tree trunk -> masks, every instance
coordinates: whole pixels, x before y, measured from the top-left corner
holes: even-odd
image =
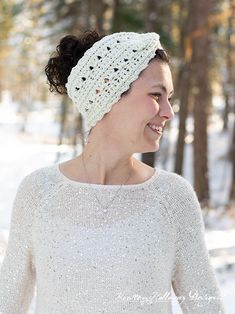
[[[232,45],[232,41],[233,25],[235,18],[235,8],[234,10],[235,4],[232,3],[232,0],[230,0],[230,5],[231,15],[228,20],[227,39],[227,65],[226,69],[227,73],[226,81],[224,85],[224,92],[225,104],[223,118],[223,129],[224,131],[228,129],[228,115],[230,111],[230,100],[232,96],[232,90],[234,89],[232,75],[233,75],[232,71],[234,70],[233,67],[232,53],[234,48]]]
[[[176,91],[176,96],[179,100],[179,118],[178,137],[176,147],[175,172],[182,175],[183,171],[184,155],[185,142],[186,128],[186,122],[188,114],[189,108],[189,98],[191,86],[190,81],[190,61],[187,55],[187,51],[186,40],[189,35],[191,31],[189,26],[191,26],[191,20],[192,18],[190,14],[192,14],[189,9],[188,4],[182,1],[180,4],[180,12],[179,21],[180,33],[179,56],[185,61],[178,73]]]
[[[235,34],[235,2],[234,0],[230,0],[230,4],[231,16],[229,22],[229,26],[230,24],[229,30],[228,30],[230,34],[229,39],[229,48],[230,52],[229,56],[230,64],[230,73],[231,91],[232,91],[230,95],[231,102],[234,116],[235,118],[235,92],[234,88],[235,84],[235,47],[234,40],[231,39],[234,38]],[[232,180],[230,194],[230,201],[235,202],[235,119],[234,117],[233,134],[233,138],[231,150],[232,173]]]
[[[209,31],[208,18],[211,4],[210,0],[205,1],[203,0],[193,0],[189,9],[193,11],[192,18],[192,34],[190,39],[192,44],[192,58],[191,62],[192,70],[192,89],[194,97],[193,109],[194,113],[194,185],[199,201],[206,206],[208,205],[209,197],[208,168],[208,162],[207,158],[208,152],[207,129],[208,111],[210,99],[210,84],[208,75],[209,63],[208,57],[210,53],[209,48]]]
[[[229,95],[227,91],[226,90],[226,85],[224,88],[224,94],[225,104],[223,114],[223,131],[227,131],[228,129],[228,115],[230,110],[228,109],[230,109],[229,102]]]
[[[179,83],[178,85],[180,92],[180,101],[179,122],[179,130],[177,143],[176,148],[175,170],[175,172],[181,175],[182,173],[183,164],[184,156],[185,138],[186,130],[186,121],[188,114],[188,103],[189,99],[190,83],[190,73],[189,64],[186,62],[183,67],[182,72],[179,79]]]
[[[231,154],[232,170],[232,177],[231,184],[230,197],[230,201],[234,202],[235,200],[235,120],[234,118],[233,134],[233,138],[231,150]]]

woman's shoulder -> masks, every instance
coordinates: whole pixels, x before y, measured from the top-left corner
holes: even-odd
[[[168,189],[178,193],[182,192],[186,190],[192,192],[193,189],[194,191],[192,184],[185,178],[181,175],[174,172],[169,171],[164,169],[157,169],[157,170],[159,174],[159,180],[160,180],[162,185],[167,186]]]
[[[190,182],[185,178],[183,176],[176,173],[161,169],[159,172],[160,174],[158,180],[156,180],[156,188],[159,193],[169,209],[170,207],[172,211],[178,212],[182,210],[183,208],[191,206],[198,207],[199,204],[196,192],[194,188]]]
[[[33,189],[37,189],[43,186],[52,181],[55,176],[56,165],[54,164],[52,165],[41,167],[29,172],[29,173],[24,176],[20,183],[20,187],[22,188],[24,187],[32,190]]]
[[[196,217],[200,217],[201,213],[201,209],[199,201],[195,190],[191,183],[185,178],[183,176],[176,173],[164,170],[161,170],[161,177],[162,183],[159,184],[159,188],[161,191],[164,199],[168,206],[167,206],[171,213],[176,217],[182,222],[187,217]]]

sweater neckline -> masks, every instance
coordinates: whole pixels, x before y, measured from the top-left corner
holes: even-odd
[[[113,184],[107,184],[109,185],[91,183],[81,182],[70,179],[63,174],[60,170],[59,168],[59,164],[58,162],[55,166],[56,171],[61,180],[64,182],[74,186],[86,188],[103,189],[113,189],[120,188],[121,185]],[[161,170],[154,167],[154,171],[155,170],[152,176],[145,181],[140,183],[134,184],[126,184],[122,185],[121,189],[139,188],[143,188],[150,184],[151,183],[157,178],[159,177]]]

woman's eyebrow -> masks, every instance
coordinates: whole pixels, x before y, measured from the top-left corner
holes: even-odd
[[[167,91],[166,87],[162,84],[156,84],[151,87],[158,87],[162,89],[166,94],[167,92]],[[171,96],[174,92],[174,90],[173,90],[170,92]]]

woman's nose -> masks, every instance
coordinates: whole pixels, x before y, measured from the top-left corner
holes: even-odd
[[[174,115],[175,115],[171,105],[169,101],[167,100],[161,108],[160,112],[159,113],[160,116],[164,117],[169,120],[173,119]]]

